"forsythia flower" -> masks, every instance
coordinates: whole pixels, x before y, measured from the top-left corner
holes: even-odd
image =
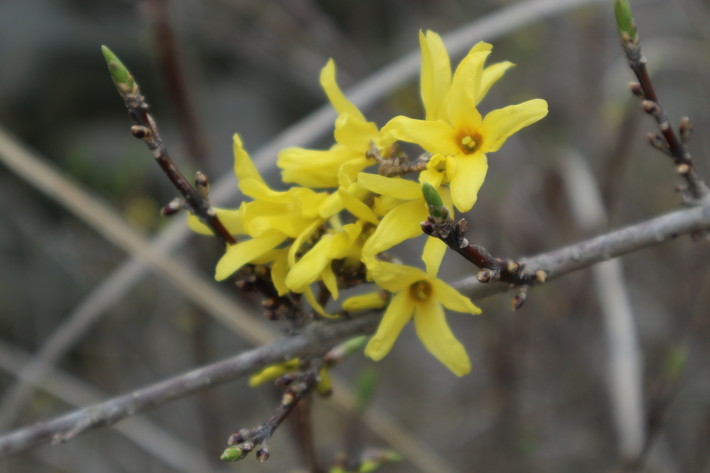
[[[359,171],[375,163],[374,158],[369,158],[366,154],[372,145],[379,149],[379,131],[376,125],[368,121],[356,106],[346,98],[338,86],[335,77],[335,64],[331,58],[322,70],[320,78],[321,86],[338,114],[335,125],[334,137],[337,143],[328,150],[314,150],[297,147],[287,148],[278,154],[278,165],[282,170],[283,181],[316,188],[338,187],[341,172],[352,180]]]
[[[490,44],[481,42],[474,46],[457,68],[452,79],[447,53],[439,36],[432,32],[420,33],[422,56],[421,85],[426,117],[424,121],[401,116],[393,118],[382,130],[382,135],[389,135],[394,139],[418,144],[429,153],[446,156],[446,174],[449,179],[453,202],[458,210],[464,212],[470,210],[476,202],[478,192],[483,183],[487,170],[487,154],[498,150],[511,135],[543,118],[547,113],[547,101],[536,99],[492,111],[482,117],[477,109],[477,105],[494,82],[498,80],[511,64],[506,62],[484,68],[484,63],[492,48]]]
[[[512,65],[509,61],[484,66],[493,46],[482,42],[476,44],[453,72],[444,43],[436,33],[428,31],[419,33],[421,52],[421,97],[425,112],[422,120],[399,116],[391,119],[381,130],[344,96],[336,81],[335,63],[330,59],[321,72],[320,83],[337,114],[334,131],[335,144],[325,151],[291,147],[278,153],[278,163],[283,181],[297,184],[284,191],[275,191],[266,184],[236,134],[234,138],[234,171],[243,194],[251,199],[242,203],[238,209],[214,209],[227,230],[239,238],[236,244],[228,245],[216,268],[216,280],[225,279],[247,264],[266,267],[279,297],[291,293],[302,294],[310,306],[324,317],[328,301],[338,299],[339,291],[371,280],[379,291],[348,298],[341,306],[344,310],[384,309],[382,321],[365,348],[366,355],[378,361],[390,351],[404,326],[412,319],[418,336],[428,351],[459,377],[472,369],[465,349],[452,333],[446,321],[444,309],[479,315],[480,310],[468,299],[436,276],[447,247],[439,238],[427,237],[421,257],[427,270],[383,261],[386,251],[408,239],[423,235],[420,224],[430,213],[454,216],[453,208],[464,211],[472,209],[487,172],[487,154],[498,150],[511,135],[547,115],[547,103],[541,98],[491,111],[484,116],[477,109],[479,102]],[[268,368],[251,378],[252,385],[302,368],[298,359]],[[427,152],[415,163],[394,144],[398,140],[417,144]],[[195,216],[188,217],[189,227],[200,233],[212,233]],[[316,298],[312,284],[319,283],[321,291]],[[436,204],[427,205],[422,186],[430,203],[434,194]],[[328,384],[326,371],[320,374],[324,386]],[[379,164],[377,171],[365,170]],[[300,297],[288,297],[295,304]]]
[[[446,322],[443,307],[459,312],[478,314],[482,312],[471,301],[453,288],[436,277],[440,260],[427,264],[427,273],[417,268],[396,264],[376,261],[368,264],[371,276],[380,287],[394,294],[374,335],[366,347],[365,354],[376,361],[382,359],[390,351],[400,332],[409,321],[413,319],[417,335],[428,351],[455,374],[461,376],[471,371],[470,361],[465,349],[455,337]]]

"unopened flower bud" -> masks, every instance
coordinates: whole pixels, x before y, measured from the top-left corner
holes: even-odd
[[[476,275],[477,280],[482,283],[485,283],[490,281],[492,277],[492,272],[488,269],[483,269],[479,271],[478,271]]]
[[[238,461],[244,458],[247,452],[245,452],[238,446],[230,446],[224,450],[220,457],[221,461]]]
[[[175,198],[165,206],[161,208],[160,214],[165,217],[167,216],[171,216],[186,208],[186,203],[183,199]]]
[[[150,131],[147,127],[139,125],[132,125],[130,129],[131,134],[136,138],[139,139],[145,139],[150,136]]]
[[[618,30],[623,39],[633,40],[637,34],[637,30],[630,5],[628,0],[615,0],[614,4],[615,16]]]
[[[632,82],[629,84],[629,88],[631,92],[634,96],[640,97],[644,97],[643,89],[642,89],[641,85],[637,82]]]
[[[109,69],[113,81],[122,96],[126,94],[134,94],[138,92],[136,84],[133,77],[125,66],[115,54],[106,46],[102,44],[101,48],[103,55]]]
[[[268,447],[269,446],[263,445],[256,451],[256,456],[257,460],[261,463],[263,463],[268,460],[270,455]]]

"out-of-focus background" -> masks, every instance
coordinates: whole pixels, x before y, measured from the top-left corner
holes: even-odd
[[[188,176],[199,168],[214,180],[231,173],[231,135],[237,130],[253,151],[325,102],[317,81],[320,69],[331,56],[337,62],[339,83],[346,89],[418,47],[417,31],[427,27],[443,34],[522,2],[498,0],[389,1],[131,0],[7,0],[0,3],[0,127],[107,204],[145,235],[158,235],[167,223],[157,211],[176,194],[140,143],[128,134],[128,116],[110,81],[99,47],[107,43],[136,75],[151,105],[170,152]],[[483,317],[449,314],[450,323],[471,354],[474,372],[458,380],[426,352],[411,329],[406,329],[388,358],[376,364],[359,355],[336,370],[352,381],[366,377],[378,379],[371,403],[401,422],[410,436],[441,456],[455,472],[618,472],[635,434],[620,434],[609,388],[611,339],[591,270],[585,270],[531,291],[524,309],[512,313],[509,294],[480,301]],[[585,236],[678,208],[677,181],[670,161],[647,145],[645,134],[655,128],[626,89],[631,78],[614,30],[611,0],[573,9],[514,29],[495,40],[492,61],[511,60],[517,64],[483,101],[483,111],[537,97],[550,102],[550,116],[516,136],[490,158],[491,169],[476,206],[468,216],[471,238],[495,253],[513,257],[538,253],[580,240]],[[710,471],[710,344],[710,258],[707,245],[684,237],[623,258],[622,269],[640,350],[642,406],[631,406],[622,416],[641,408],[649,448],[640,471]],[[14,414],[14,428],[114,396],[249,348],[247,341],[189,303],[172,285],[150,271],[89,329],[56,366],[64,382],[48,377]],[[128,256],[83,222],[3,166],[0,170],[0,397],[14,384],[16,371]],[[285,424],[271,441],[272,459],[260,466],[252,457],[232,467],[217,460],[230,432],[262,422],[278,400],[269,386],[250,389],[243,378],[140,415],[154,430],[149,443],[109,428],[93,430],[64,445],[40,447],[0,460],[0,472],[152,472],[196,471],[156,454],[146,445],[173,446],[207,471],[303,472],[294,432]],[[673,122],[687,114],[697,129],[691,148],[702,176],[710,177],[710,100],[710,6],[702,0],[633,0],[633,5],[658,93]],[[313,403],[317,451],[326,466],[339,452],[389,446],[354,415],[320,398]],[[600,186],[609,221],[593,230],[580,228],[566,193],[579,185],[569,163],[584,163]],[[365,112],[381,125],[394,114],[421,114],[415,77]],[[166,23],[172,30],[191,112],[186,115],[169,87],[174,72],[160,63]],[[209,238],[191,237],[175,254],[209,277],[220,247]],[[450,281],[473,274],[470,265],[449,254],[444,275]],[[387,472],[413,472],[419,467],[406,461],[383,468]],[[329,146],[326,139],[311,146]]]

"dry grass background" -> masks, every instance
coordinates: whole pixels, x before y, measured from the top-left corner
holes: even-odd
[[[231,134],[238,130],[252,151],[325,101],[317,83],[320,68],[330,56],[337,61],[340,82],[347,88],[417,46],[417,30],[427,27],[443,34],[516,1],[284,1],[234,0],[169,2],[170,15],[206,152],[198,159],[187,151],[187,142],[156,57],[155,31],[146,2],[127,0],[9,0],[0,4],[0,125],[116,210],[144,235],[158,234],[167,223],[156,213],[175,193],[140,143],[128,136],[128,119],[106,71],[98,45],[109,44],[138,77],[174,158],[189,174],[199,167],[214,179],[231,171]],[[374,402],[448,462],[454,472],[617,472],[622,463],[607,386],[609,344],[590,270],[582,271],[531,292],[523,311],[511,313],[507,295],[480,301],[485,315],[473,319],[451,313],[449,319],[472,356],[473,374],[457,380],[426,353],[410,329],[404,332],[391,355],[377,365],[357,356],[337,370],[352,381],[374,370],[378,380]],[[494,42],[493,60],[513,60],[517,65],[483,102],[484,110],[535,97],[548,99],[551,114],[493,155],[488,179],[469,218],[473,240],[509,257],[532,254],[577,241],[586,234],[576,223],[565,190],[570,181],[565,165],[571,154],[581,154],[603,191],[611,229],[677,208],[676,179],[669,161],[646,145],[645,132],[654,129],[625,88],[631,77],[614,33],[611,1],[597,3],[519,28]],[[684,237],[622,259],[644,365],[642,386],[647,412],[668,401],[642,471],[710,471],[707,448],[710,443],[710,313],[709,247]],[[0,393],[13,384],[18,359],[39,350],[58,325],[128,257],[79,219],[2,166],[0,173],[0,362]],[[60,361],[57,368],[71,383],[44,382],[67,389],[65,400],[39,389],[17,414],[16,427],[70,410],[74,405],[119,394],[248,348],[251,344],[187,302],[173,286],[150,272],[100,319]],[[709,5],[701,0],[632,0],[659,96],[674,122],[683,114],[692,117],[697,132],[691,148],[702,176],[710,176],[710,104]],[[233,467],[216,460],[229,433],[267,418],[277,398],[270,388],[249,389],[242,379],[141,415],[161,430],[150,441],[175,446],[205,471],[297,472],[302,462],[287,425],[272,441],[272,460],[261,466],[251,458]],[[93,430],[66,445],[41,447],[0,460],[1,472],[166,472],[191,470],[160,459],[114,429]],[[326,462],[340,449],[387,445],[371,434],[355,416],[319,399],[314,406],[317,449]],[[392,114],[420,112],[414,80],[367,112],[381,124]],[[209,239],[193,237],[175,253],[203,274],[210,275],[220,249]],[[472,269],[454,255],[448,255],[445,276],[451,280],[470,274]],[[417,468],[405,461],[382,471],[409,472]],[[686,360],[682,371],[668,367],[681,356]]]

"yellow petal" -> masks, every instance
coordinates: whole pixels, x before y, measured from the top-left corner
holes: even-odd
[[[416,237],[423,234],[420,225],[422,221],[426,220],[428,214],[428,210],[423,199],[406,202],[396,207],[386,214],[381,221],[374,232],[368,239],[363,247],[363,256],[372,257],[381,252],[385,251],[407,239]]]
[[[470,210],[476,202],[478,193],[485,179],[488,167],[487,158],[483,153],[476,153],[471,155],[462,155],[455,158],[456,164],[455,174],[452,176],[450,186],[453,202],[457,209],[462,212],[466,212]]]
[[[415,182],[397,177],[390,177],[369,173],[359,173],[357,182],[363,187],[368,190],[375,193],[403,200],[413,200],[422,198],[421,186]]]
[[[327,313],[320,303],[318,302],[310,288],[306,288],[303,294],[311,307],[321,316],[325,318],[334,319],[338,319],[339,316],[332,314]]]
[[[396,294],[392,299],[381,321],[375,334],[368,343],[365,349],[365,355],[376,361],[378,361],[388,354],[404,326],[408,323],[411,318],[414,307],[413,303],[410,299],[407,291],[403,291]]]
[[[425,304],[420,304],[415,307],[414,323],[417,334],[427,350],[457,376],[462,376],[470,372],[471,366],[469,358],[464,347],[455,337],[451,331],[445,319],[444,311],[439,302],[432,298]]]
[[[338,187],[338,171],[344,159],[338,152],[343,147],[334,147],[328,150],[316,150],[294,147],[282,150],[278,155],[277,166],[282,169],[282,178],[284,182],[292,182],[305,187],[316,188]],[[349,155],[346,159],[353,159]]]
[[[440,36],[430,30],[424,33],[420,30],[419,39],[422,59],[420,76],[422,101],[425,109],[425,116],[427,120],[435,120],[443,118],[441,112],[444,100],[451,86],[451,67],[448,53]]]
[[[484,69],[481,80],[476,103],[480,102],[485,96],[495,82],[497,82],[508,69],[514,66],[513,62],[506,61],[505,61],[489,66]]]
[[[404,116],[398,116],[389,121],[381,130],[382,135],[391,135],[394,139],[417,144],[427,151],[434,154],[439,153],[447,155],[451,155],[460,153],[455,130],[447,123],[441,120],[433,121],[412,119]]]
[[[351,297],[342,302],[342,309],[349,311],[359,311],[383,308],[386,304],[386,298],[382,297],[383,293],[379,292],[372,292]]]
[[[511,135],[515,133],[521,129],[538,121],[547,115],[548,111],[548,106],[546,101],[542,99],[534,99],[523,103],[506,107],[492,111],[485,116],[481,129],[481,133],[484,138],[481,151],[485,153],[497,151]]]
[[[375,124],[345,113],[338,116],[335,123],[334,137],[337,143],[345,146],[353,151],[366,152],[370,147],[371,143],[377,141],[379,132]]]
[[[219,219],[231,235],[242,235],[246,234],[243,224],[242,206],[238,209],[226,209],[214,208]],[[190,213],[188,213],[187,222],[190,229],[197,233],[205,235],[213,235],[212,229],[201,222],[197,217]]]
[[[279,296],[282,296],[289,292],[285,282],[288,272],[287,249],[278,249],[278,255],[271,267],[271,278],[275,288]]]
[[[466,129],[471,133],[478,127],[481,121],[480,113],[476,109],[485,60],[490,53],[490,46],[485,43],[478,43],[460,63],[454,74],[449,94],[446,99],[446,110],[449,123],[456,129]],[[481,45],[487,45],[488,49],[482,47]]]
[[[227,250],[217,263],[215,277],[216,280],[223,280],[230,276],[246,264],[276,247],[286,239],[286,235],[279,233],[260,238],[256,238],[228,246]]]
[[[377,285],[386,290],[392,292],[396,292],[405,290],[415,282],[421,280],[429,280],[427,274],[419,268],[369,259],[364,262],[366,262],[370,275]]]
[[[288,250],[288,262],[291,267],[296,264],[295,258],[301,247],[311,236],[318,227],[323,224],[323,220],[315,220],[308,224],[304,229],[296,238]]]
[[[295,292],[302,293],[310,284],[319,279],[325,267],[329,265],[331,261],[329,255],[334,238],[330,235],[324,235],[296,264],[291,267],[286,278],[286,284],[288,288]]]
[[[258,181],[263,182],[262,178],[248,154],[243,147],[242,141],[239,135],[235,133],[233,136],[234,170],[238,181],[240,182],[247,179],[254,179]]]
[[[344,206],[351,214],[360,219],[374,224],[376,225],[379,221],[379,220],[372,210],[365,204],[350,193],[342,189],[339,189],[338,194]]]
[[[324,284],[330,293],[333,300],[337,300],[339,296],[337,281],[336,277],[334,273],[330,264],[328,264],[323,270],[321,277]]]
[[[428,237],[422,254],[422,259],[425,264],[427,274],[434,279],[438,273],[440,265],[448,247],[440,238]]]
[[[250,378],[248,383],[249,387],[256,387],[266,382],[275,380],[284,374],[289,372],[296,371],[300,366],[300,361],[297,359],[293,359],[281,364],[269,366],[254,374]]]
[[[333,60],[329,59],[326,65],[321,71],[320,80],[321,87],[323,88],[330,102],[339,114],[347,114],[358,120],[365,122],[365,118],[356,106],[346,98],[340,89],[336,81],[335,65]]]
[[[481,309],[474,305],[470,300],[470,299],[464,296],[455,289],[439,279],[432,280],[436,299],[440,301],[446,308],[458,312],[469,313],[477,315],[481,313]]]
[[[357,222],[352,224],[348,224],[343,227],[342,231],[334,235],[329,255],[330,259],[342,259],[348,257],[355,251],[359,252],[357,249],[356,241],[360,235],[362,230],[362,222]]]

